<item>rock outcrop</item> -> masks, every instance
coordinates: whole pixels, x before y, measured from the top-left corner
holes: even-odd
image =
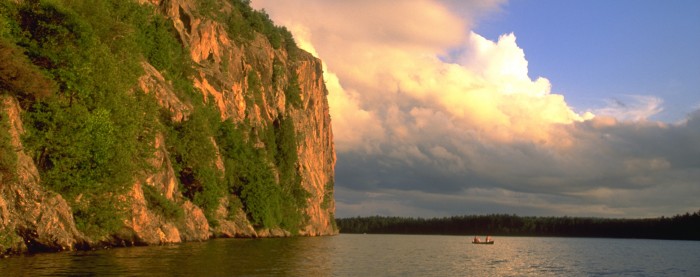
[[[196,0],[137,0],[142,5],[150,5],[171,20],[179,38],[194,63],[193,86],[200,94],[206,104],[216,107],[222,120],[248,124],[255,129],[275,125],[282,116],[290,119],[296,131],[297,172],[301,179],[301,186],[308,193],[301,230],[292,230],[294,234],[313,236],[338,234],[334,219],[333,187],[335,156],[327,96],[320,60],[297,48],[292,54],[284,47],[274,47],[265,35],[255,32],[251,40],[240,42],[231,37],[226,25],[200,11]],[[13,96],[1,96],[0,116],[6,116],[9,120],[13,147],[17,149],[17,168],[15,178],[0,178],[0,252],[55,251],[102,246],[153,245],[205,240],[216,237],[278,237],[291,236],[292,232],[278,228],[263,228],[255,226],[236,195],[229,194],[219,199],[219,205],[210,216],[186,197],[179,183],[179,176],[174,167],[165,134],[159,131],[153,139],[154,153],[150,161],[150,167],[139,176],[134,176],[133,184],[119,199],[125,203],[127,216],[120,231],[100,239],[88,238],[77,229],[70,204],[61,195],[51,192],[42,186],[39,172],[32,159],[23,149],[21,138],[23,131],[20,106]],[[144,72],[131,93],[144,93],[153,95],[162,109],[169,112],[169,121],[180,122],[187,120],[193,111],[193,105],[176,94],[170,80],[145,60],[142,64]],[[300,103],[291,106],[284,92],[292,82],[300,88]],[[149,197],[159,199],[177,211],[169,215],[155,207]],[[217,151],[214,160],[220,173],[227,171],[215,140],[210,141]],[[257,101],[250,101],[253,90],[249,81],[251,75],[259,80]],[[219,1],[221,14],[231,13],[234,8],[229,1]],[[264,147],[264,142],[258,141],[255,147]]]
[[[252,125],[263,126],[271,126],[278,115],[287,112],[291,115],[295,129],[302,134],[303,138],[298,145],[299,164],[302,186],[312,195],[309,199],[306,213],[309,217],[309,221],[300,233],[304,235],[327,235],[337,233],[333,216],[335,208],[332,196],[332,187],[334,176],[335,153],[327,100],[327,92],[323,78],[321,61],[306,52],[300,51],[293,56],[283,48],[275,49],[262,34],[257,33],[252,41],[245,43],[237,43],[229,37],[222,23],[205,17],[200,17],[193,0],[177,0],[163,1],[151,0],[150,3],[159,7],[172,21],[182,41],[189,47],[192,60],[198,64],[198,72],[194,80],[195,87],[199,89],[204,99],[213,99],[223,119],[231,119],[237,123],[248,119]],[[245,219],[242,212],[232,216],[220,214],[221,227],[215,228],[215,236],[286,236],[285,232],[269,231],[258,234],[251,232],[252,227],[240,225]],[[290,82],[288,75],[282,77],[275,76],[275,66],[292,69],[290,73],[298,76],[298,81],[302,94],[302,106],[288,111],[285,101],[284,89]],[[249,107],[245,100],[250,90],[246,77],[251,71],[257,73],[261,79],[264,104]],[[238,224],[225,218],[235,217]],[[229,203],[223,200],[221,210]],[[224,5],[223,10],[229,10],[233,7]]]
[[[17,150],[16,170],[14,176],[0,178],[0,252],[49,251],[71,250],[86,244],[88,240],[76,229],[71,209],[65,200],[59,195],[49,192],[41,186],[39,173],[31,158],[22,151],[23,147],[20,137],[24,132],[18,101],[10,96],[0,96],[0,116],[6,116],[9,123],[9,131],[12,147]]]
[[[262,34],[256,34],[252,41],[238,44],[228,35],[222,23],[199,15],[194,2],[190,0],[177,0],[165,1],[152,0],[140,2],[146,5],[153,5],[170,18],[181,40],[189,48],[191,58],[198,65],[193,84],[202,94],[202,98],[218,108],[222,120],[230,119],[236,122],[248,121],[255,126],[270,126],[280,114],[289,112],[295,127],[304,137],[298,145],[299,169],[304,189],[310,192],[306,213],[309,219],[299,234],[312,236],[337,234],[333,214],[335,209],[331,191],[334,178],[335,155],[325,85],[322,76],[321,61],[307,53],[300,51],[293,60],[285,49],[275,49]],[[132,190],[132,220],[127,223],[136,244],[159,244],[206,239],[210,237],[282,237],[292,235],[287,231],[280,229],[255,229],[241,208],[230,209],[231,201],[240,201],[234,197],[223,197],[215,213],[217,224],[213,226],[209,225],[201,209],[182,197],[177,190],[177,178],[164,148],[165,144],[160,134],[156,139],[156,153],[153,165],[157,170],[147,177],[144,184],[135,184]],[[145,93],[154,93],[160,106],[171,112],[173,121],[181,121],[187,117],[193,108],[177,97],[171,84],[150,64],[142,63],[146,74],[140,79],[139,86]],[[151,186],[167,198],[181,205],[186,215],[177,222],[172,222],[149,210],[143,197],[142,186]],[[288,111],[285,101],[284,90],[290,80],[288,76],[273,78],[275,65],[292,69],[291,74],[296,74],[302,94],[302,107]],[[261,78],[263,105],[248,106],[250,88],[246,78],[252,71]],[[221,158],[217,157],[220,169],[224,170]],[[224,11],[233,8],[224,3]]]

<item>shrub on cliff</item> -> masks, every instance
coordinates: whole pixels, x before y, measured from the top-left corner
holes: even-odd
[[[203,106],[197,106],[188,119],[180,123],[173,122],[169,123],[167,143],[170,147],[169,151],[173,160],[173,166],[178,175],[183,195],[191,200],[196,204],[203,208],[208,219],[212,220],[214,211],[219,203],[219,199],[225,195],[225,190],[222,186],[222,175],[216,164],[217,149],[213,139],[219,123],[218,112],[211,107]]]
[[[285,91],[285,95],[286,103],[290,106],[296,108],[301,108],[302,105],[301,92],[302,94],[298,81],[297,73],[293,72],[290,75],[289,83]]]
[[[40,68],[34,65],[19,47],[0,38],[0,91],[8,92],[28,101],[33,101],[39,98],[43,98],[54,93],[56,89],[56,85],[54,81],[46,77]]]
[[[267,228],[280,227],[295,233],[305,221],[304,210],[308,194],[301,185],[297,170],[296,138],[292,123],[290,119],[285,118],[277,121],[268,131],[260,130],[258,132],[273,134],[265,143],[267,149],[258,149],[254,147],[249,136],[252,129],[241,130],[246,125],[238,126],[230,121],[226,121],[222,123],[217,136],[217,141],[220,147],[221,153],[225,160],[226,173],[224,181],[229,192],[239,197],[247,214],[254,225]],[[268,160],[269,154],[264,153],[270,151],[269,147],[274,147],[274,155]],[[279,184],[276,180],[275,174],[279,174]]]
[[[6,113],[4,109],[4,105],[0,102],[0,184],[12,180],[16,175],[15,171],[17,159],[17,156],[11,140],[11,136],[9,132],[10,128],[9,121]],[[0,97],[0,101],[2,100]]]
[[[123,216],[119,203],[113,196],[126,191],[139,171],[148,166],[147,160],[152,154],[152,145],[157,119],[154,96],[131,92],[142,72],[140,65],[140,46],[132,43],[139,27],[121,19],[128,18],[131,10],[146,9],[135,3],[119,1],[26,1],[15,5],[15,12],[2,18],[12,18],[15,28],[11,29],[8,35],[12,44],[30,59],[22,61],[21,55],[15,55],[15,68],[24,69],[23,78],[33,77],[42,83],[41,76],[56,83],[54,95],[29,101],[24,118],[26,133],[24,137],[26,151],[33,156],[41,175],[43,185],[63,195],[71,203],[78,228],[90,236],[102,236],[120,228]]]
[[[229,36],[233,38],[239,43],[244,43],[253,40],[256,32],[264,35],[275,49],[279,49],[283,46],[291,55],[298,49],[290,31],[282,26],[276,26],[269,16],[264,10],[258,11],[250,7],[250,1],[246,0],[229,0],[234,8],[234,13],[228,16],[227,25]]]
[[[173,219],[178,220],[184,218],[184,213],[183,209],[174,202],[169,200],[163,195],[159,192],[153,187],[145,184],[142,188],[144,196],[149,208],[158,212],[165,217],[169,219]]]
[[[245,133],[231,121],[225,121],[220,126],[217,137],[217,141],[225,161],[226,173],[224,181],[229,192],[238,196],[243,204],[244,209],[250,218],[252,223],[261,227],[277,227],[281,218],[279,211],[280,192],[279,187],[275,182],[274,174],[270,165],[266,160],[266,154],[260,149],[256,149]]]
[[[193,63],[169,20],[150,5],[141,5],[134,1],[112,0],[32,0],[32,1],[0,1],[0,91],[18,96],[22,100],[26,133],[23,138],[25,150],[35,160],[43,186],[62,195],[71,205],[78,228],[90,237],[99,238],[115,232],[123,226],[128,204],[122,197],[139,177],[150,171],[149,159],[153,157],[153,142],[157,132],[165,132],[168,154],[178,177],[183,195],[204,209],[206,217],[215,225],[213,213],[222,197],[235,195],[256,227],[279,227],[296,232],[307,218],[304,212],[309,194],[301,185],[297,153],[297,134],[290,116],[282,114],[273,122],[244,123],[222,122],[217,110],[192,85]],[[296,52],[296,45],[289,30],[274,25],[266,13],[251,9],[248,1],[229,0],[235,9],[227,21],[228,32],[237,43],[246,43],[262,34],[276,50],[286,47],[291,58]],[[178,98],[194,108],[182,122],[171,122],[167,110],[160,108],[152,94],[147,95],[138,90],[138,78],[144,73],[140,64],[145,61],[153,65],[174,88]],[[248,70],[246,98],[249,107],[269,105],[278,99],[274,93],[263,94],[264,80],[260,69]],[[286,77],[290,70],[279,61],[275,77],[279,88],[289,79],[285,92],[288,111],[301,107],[301,93],[296,74]],[[145,192],[151,208],[171,218],[177,218],[180,212],[146,187]],[[0,135],[0,168],[12,168],[14,149],[7,148],[8,136],[2,128]],[[207,0],[199,3],[214,13],[222,13],[218,2]],[[224,164],[224,170],[217,163],[217,144]]]

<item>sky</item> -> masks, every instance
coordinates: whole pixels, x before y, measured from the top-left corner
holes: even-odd
[[[499,0],[414,0],[408,1],[374,0],[335,1],[319,0],[256,0],[251,3],[258,9],[264,9],[276,23],[290,28],[299,46],[323,60],[337,156],[335,188],[336,217],[380,215],[423,217],[503,213],[527,216],[657,217],[700,211],[700,1],[562,1],[540,0],[505,1]]]

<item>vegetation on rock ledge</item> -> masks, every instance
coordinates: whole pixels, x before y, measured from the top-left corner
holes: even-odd
[[[295,233],[309,220],[304,212],[309,194],[301,185],[297,158],[297,134],[289,114],[280,114],[267,127],[221,119],[218,110],[193,87],[194,64],[180,40],[171,20],[160,14],[153,6],[120,0],[32,0],[0,3],[0,93],[12,95],[20,100],[26,132],[23,138],[26,153],[32,156],[41,176],[43,186],[63,196],[71,206],[78,230],[97,240],[119,231],[127,217],[128,205],[122,198],[138,179],[154,170],[149,162],[154,157],[154,137],[162,132],[184,196],[203,209],[211,225],[217,225],[214,213],[223,197],[233,197],[256,227],[265,228],[279,227]],[[264,35],[275,49],[285,49],[292,57],[298,50],[287,28],[275,26],[265,13],[251,9],[248,1],[229,0],[233,10],[226,22],[229,34],[239,43],[247,43],[258,33]],[[180,99],[194,108],[182,122],[172,122],[170,112],[159,106],[153,94],[146,94],[138,89],[138,80],[144,73],[142,62],[148,62],[161,72]],[[170,219],[182,218],[183,210],[153,188],[143,185],[144,194],[151,209]],[[287,110],[302,107],[297,74],[285,64],[274,76],[281,82],[288,80],[286,94]],[[6,116],[0,113],[0,174],[7,176],[15,161],[14,149],[9,149]],[[257,105],[263,105],[262,79],[251,69],[248,76],[248,97]],[[222,16],[218,1],[199,1],[200,11]],[[219,153],[223,161],[223,169],[216,164]]]

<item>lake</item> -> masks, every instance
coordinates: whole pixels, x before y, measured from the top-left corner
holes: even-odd
[[[700,242],[632,239],[494,237],[495,245],[471,245],[472,237],[417,235],[374,235],[342,234],[334,237],[311,237],[272,239],[219,239],[204,242],[162,246],[121,248],[91,251],[37,254],[0,259],[0,276],[82,275],[171,276],[413,276],[675,276],[700,276]]]

